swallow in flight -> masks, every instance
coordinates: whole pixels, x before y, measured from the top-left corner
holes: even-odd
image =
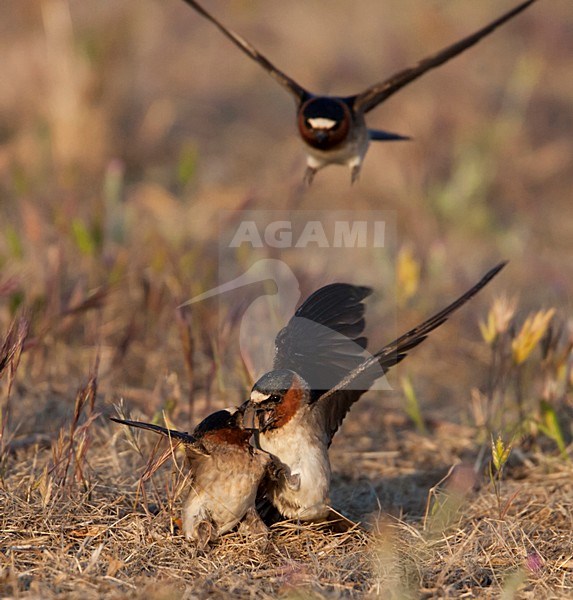
[[[374,84],[358,94],[343,97],[335,96],[316,95],[304,88],[278,68],[241,36],[226,27],[207,11],[195,0],[183,0],[211,22],[244,53],[259,64],[294,97],[297,108],[297,128],[307,150],[307,166],[304,179],[309,185],[319,169],[331,164],[347,165],[351,170],[351,182],[355,182],[358,178],[370,141],[385,141],[406,140],[411,138],[394,133],[367,128],[365,115],[398,91],[428,71],[443,64],[472,46],[533,4],[537,0],[527,0],[481,29],[459,41],[422,60],[412,67],[399,71],[382,82]]]
[[[352,405],[380,378],[432,332],[446,321],[449,316],[476,295],[503,267],[504,262],[491,270],[475,285],[447,307],[365,359],[366,338],[362,337],[364,326],[364,299],[370,292],[369,288],[340,284],[333,284],[320,289],[306,300],[276,338],[273,369],[258,380],[252,389],[249,400],[242,407],[244,425],[257,430],[256,446],[274,455],[286,467],[289,477],[288,484],[279,476],[266,492],[266,496],[283,517],[309,521],[322,520],[328,517],[330,510],[328,503],[331,471],[328,449],[335,434]]]

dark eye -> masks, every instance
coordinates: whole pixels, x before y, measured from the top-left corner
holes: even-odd
[[[278,394],[274,394],[269,397],[270,402],[271,401],[274,402],[278,402],[282,399],[281,398]]]

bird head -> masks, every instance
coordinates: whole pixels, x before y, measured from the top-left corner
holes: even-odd
[[[352,116],[348,105],[340,99],[327,97],[313,97],[303,103],[299,110],[298,117],[298,127],[303,140],[312,147],[322,150],[329,150],[339,145],[347,138],[352,121]]]
[[[310,402],[310,391],[307,383],[293,371],[284,369],[271,371],[260,378],[253,387],[249,399],[243,406],[243,428],[252,429],[263,432],[281,427],[291,420],[302,407]]]

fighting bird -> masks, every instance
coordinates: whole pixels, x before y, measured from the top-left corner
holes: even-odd
[[[257,430],[256,446],[274,455],[288,468],[289,482],[279,476],[266,492],[266,497],[284,517],[308,521],[322,520],[329,516],[328,501],[331,471],[328,449],[335,434],[352,405],[391,367],[399,362],[434,330],[444,323],[450,315],[477,294],[506,264],[501,263],[490,271],[475,285],[447,307],[368,357],[364,357],[367,340],[362,335],[364,328],[364,299],[372,291],[368,288],[336,283],[319,289],[302,304],[287,325],[276,337],[273,370],[262,376],[253,387],[249,399],[243,406],[243,425]]]
[[[261,533],[267,529],[256,513],[255,502],[257,491],[267,478],[271,481],[279,477],[288,487],[289,475],[275,458],[249,443],[252,433],[242,428],[242,414],[236,409],[226,409],[215,412],[202,421],[191,434],[165,428],[154,424],[110,417],[115,422],[129,426],[153,431],[167,437],[174,442],[183,443],[192,476],[191,490],[182,510],[182,526],[186,538],[195,541],[199,549],[204,549],[209,543],[230,530],[242,521],[247,529]]]
[[[368,129],[365,120],[365,115],[398,91],[430,70],[440,66],[472,46],[533,4],[537,0],[527,0],[481,29],[459,41],[422,60],[412,67],[399,71],[382,82],[377,83],[354,95],[342,97],[313,94],[279,69],[242,37],[226,27],[207,11],[195,0],[183,0],[211,22],[244,53],[260,65],[295,98],[297,109],[297,121],[298,131],[307,150],[307,166],[304,179],[309,185],[319,169],[331,164],[347,165],[351,170],[351,182],[355,182],[358,178],[370,141],[390,141],[411,139],[406,136],[380,130]]]

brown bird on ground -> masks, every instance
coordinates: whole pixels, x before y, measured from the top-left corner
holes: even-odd
[[[134,427],[153,431],[184,445],[191,472],[191,490],[182,510],[182,527],[186,538],[195,541],[200,550],[223,534],[231,530],[242,521],[250,531],[263,532],[267,529],[258,516],[254,507],[257,491],[266,479],[272,480],[278,477],[288,486],[289,476],[280,463],[266,452],[252,446],[249,442],[253,432],[242,429],[242,414],[236,409],[226,409],[215,412],[202,421],[191,434],[169,429],[154,424],[109,417],[115,422]]]

